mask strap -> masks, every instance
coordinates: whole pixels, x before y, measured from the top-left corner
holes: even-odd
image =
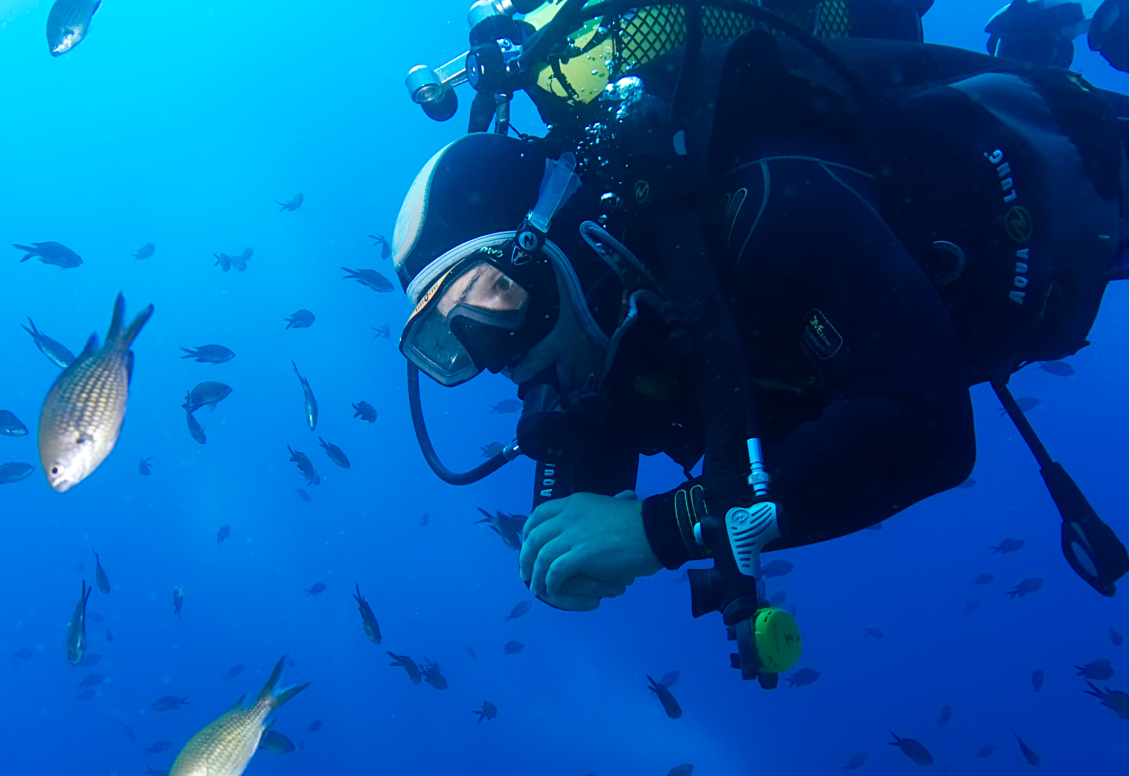
[[[547,159],[536,205],[527,214],[516,234],[515,246],[510,259],[515,264],[523,264],[529,261],[533,254],[542,248],[553,217],[569,199],[581,187],[581,178],[574,172],[576,165],[576,156],[571,152],[565,151],[558,160]]]

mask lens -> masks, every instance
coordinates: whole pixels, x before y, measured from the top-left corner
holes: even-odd
[[[436,283],[406,324],[400,345],[402,353],[427,374],[445,386],[457,385],[477,375],[484,367],[491,368],[499,360],[505,335],[512,337],[522,326],[529,300],[528,292],[494,265],[484,261],[475,261],[461,270],[455,268]]]

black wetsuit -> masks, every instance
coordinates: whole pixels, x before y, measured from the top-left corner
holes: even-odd
[[[931,168],[915,168],[941,202],[923,230],[921,208],[894,206],[864,162],[866,145],[853,123],[819,96],[820,87],[796,101],[797,83],[786,83],[782,101],[773,103],[774,78],[760,99],[746,100],[746,108],[719,109],[710,162],[710,183],[697,201],[707,226],[706,240],[743,345],[767,465],[782,518],[782,536],[773,549],[819,542],[862,529],[963,481],[974,467],[975,443],[969,385],[994,377],[1007,377],[1033,347],[1032,332],[1051,324],[1072,329],[1067,352],[1084,344],[1118,241],[1125,253],[1125,197],[1088,174],[1087,138],[1065,140],[1041,105],[1025,107],[1027,84],[1016,80],[1016,115],[1001,119],[978,103],[983,93],[1015,89],[1004,75],[960,84],[929,97],[945,109],[936,121],[956,121],[955,105],[972,105],[968,135],[972,140]],[[639,454],[665,453],[688,468],[703,452],[687,363],[666,341],[667,331],[654,313],[626,340],[606,387],[604,420],[585,460],[574,471],[573,489],[611,494],[634,485]],[[668,569],[704,555],[693,539],[693,525],[703,513],[702,488],[693,480],[643,501],[644,522],[650,546]],[[939,278],[922,255],[921,235],[927,251],[938,237],[954,237],[962,260],[954,277]],[[655,254],[645,222],[627,230],[624,242],[644,258]],[[1036,226],[1018,234],[1013,221],[1018,201],[1034,214]],[[1093,284],[1078,288],[1065,274],[1090,261]],[[1068,170],[1040,173],[1041,158],[1073,156]],[[1109,137],[1103,141],[1125,180],[1125,155]],[[1096,247],[1084,249],[1065,225],[1078,222]],[[1059,198],[1077,190],[1082,214],[1062,210]],[[997,142],[1018,160],[1002,174]],[[1058,308],[1079,312],[1080,322],[1058,321]],[[993,342],[995,354],[980,353],[981,340]],[[1026,182],[1022,203],[1013,179]],[[1035,142],[1020,142],[1030,124]],[[908,196],[929,204],[925,190]]]

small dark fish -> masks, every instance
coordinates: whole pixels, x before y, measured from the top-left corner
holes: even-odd
[[[417,685],[421,683],[422,676],[418,666],[410,657],[406,656],[397,655],[391,652],[386,653],[393,659],[391,666],[398,666],[405,669],[411,682]]]
[[[786,576],[795,566],[791,563],[780,559],[776,559],[762,566],[762,577],[767,579],[769,578]]]
[[[106,680],[106,676],[98,673],[94,673],[87,676],[77,684],[78,687],[83,688],[88,688],[97,686],[101,684]]]
[[[513,620],[521,617],[530,611],[533,602],[527,601],[522,601],[515,605],[509,614],[504,618],[504,622]]]
[[[144,754],[154,754],[166,751],[171,748],[173,742],[166,740],[155,742],[155,743],[148,747],[143,749]]]
[[[1128,720],[1128,709],[1130,709],[1130,697],[1126,692],[1120,691],[1113,691],[1105,687],[1101,691],[1093,684],[1088,681],[1089,690],[1084,690],[1084,693],[1100,699],[1101,705],[1113,711],[1124,720]]]
[[[482,457],[487,458],[492,458],[506,449],[504,444],[497,442],[493,442],[488,445],[482,447]]]
[[[314,314],[310,310],[301,309],[292,315],[286,318],[287,324],[286,329],[297,328],[306,328],[312,326],[315,320]]]
[[[355,588],[356,592],[353,596],[358,605],[359,611],[362,619],[363,629],[367,638],[373,643],[378,645],[381,643],[382,637],[379,625],[370,606],[359,590],[359,584],[355,582]]]
[[[672,719],[679,719],[682,715],[682,710],[668,687],[647,676],[650,685],[649,688],[657,697],[661,703],[668,717]]]
[[[63,269],[74,268],[79,266],[84,262],[74,251],[57,242],[45,242],[41,243],[34,243],[30,246],[16,244],[12,246],[27,252],[21,259],[20,263],[33,258],[39,258],[42,263],[61,267]],[[66,1],[72,2],[76,0],[61,0],[56,3],[56,7]]]
[[[344,279],[355,279],[359,283],[372,289],[377,292],[383,293],[392,292],[395,288],[393,284],[385,277],[375,270],[369,269],[350,269],[343,267],[341,269],[348,273]]]
[[[877,627],[867,627],[863,629],[866,636],[870,636],[877,639],[880,639],[884,637],[883,631]]]
[[[523,403],[516,399],[507,399],[493,405],[489,405],[492,414],[509,414],[517,412],[522,409]]]
[[[941,710],[937,722],[939,729],[943,728],[946,725],[952,720],[952,708],[948,705],[944,705]]]
[[[497,533],[508,548],[516,551],[521,549],[521,536],[527,517],[522,515],[508,515],[497,510],[494,516],[482,508],[477,508],[485,516],[484,520],[476,521],[476,524],[483,523],[488,523],[492,529]]]
[[[230,679],[241,674],[244,671],[245,667],[243,664],[237,664],[232,666],[222,678],[224,680]]]
[[[229,260],[231,264],[237,271],[242,272],[246,271],[247,267],[247,261],[253,251],[249,248],[245,248],[243,253],[237,256],[230,256]]]
[[[90,621],[96,623],[102,623],[106,620],[102,615],[95,612],[88,612],[87,616]]]
[[[194,348],[180,348],[186,355],[182,356],[182,359],[192,358],[199,363],[210,363],[217,364],[229,361],[235,357],[235,353],[226,347],[214,344],[202,346]]]
[[[1075,666],[1078,675],[1091,680],[1105,681],[1114,675],[1115,671],[1111,664],[1110,659],[1102,658],[1093,661],[1082,666]]]
[[[680,677],[680,672],[675,669],[664,674],[659,681],[659,684],[665,687],[670,688],[675,685]]]
[[[60,343],[45,335],[37,329],[30,316],[28,320],[31,328],[21,325],[21,327],[31,335],[37,347],[52,363],[61,368],[66,369],[75,361],[75,356],[71,351]]]
[[[423,680],[438,690],[443,690],[448,687],[448,683],[445,677],[442,676],[439,664],[433,662],[425,658],[423,665]]]
[[[290,212],[298,209],[302,206],[304,199],[303,194],[299,193],[286,202],[275,202],[281,206],[279,212],[287,211]]]
[[[968,489],[972,488],[976,486],[977,482],[973,477],[969,477],[956,487],[963,489]]]
[[[483,708],[478,711],[473,711],[470,713],[479,715],[479,722],[481,722],[485,719],[493,719],[498,716],[498,707],[489,701],[483,701]]]
[[[226,273],[230,271],[232,264],[231,257],[224,253],[214,254],[213,255],[216,260],[214,266],[221,266],[222,271]]]
[[[230,537],[231,531],[231,526],[226,524],[218,528],[216,543],[221,544]]]
[[[83,579],[80,599],[75,608],[67,627],[66,646],[66,654],[68,662],[74,667],[81,663],[86,647],[85,620],[85,613],[87,602],[93,589],[87,587]]]
[[[83,701],[91,699],[95,696],[95,690],[90,689],[79,692],[75,697],[75,700],[79,701]]]
[[[179,709],[186,705],[190,705],[188,702],[189,695],[182,698],[174,696],[163,696],[151,704],[151,709],[158,712],[162,712]]]
[[[182,588],[178,586],[174,586],[172,596],[174,611],[174,613],[180,621],[181,617],[180,617],[185,597]]]
[[[849,771],[855,770],[863,766],[867,761],[869,756],[868,752],[864,751],[863,752],[859,752],[851,756],[846,765],[840,769]]]
[[[295,463],[300,471],[307,480],[308,484],[317,484],[318,477],[314,468],[308,457],[303,453],[299,451],[295,451],[288,445],[288,450],[291,456],[289,460]]]
[[[991,756],[995,751],[995,744],[990,743],[984,745],[976,752],[975,756],[979,758],[985,758]]]
[[[317,403],[309,383],[307,379],[300,374],[295,363],[292,360],[292,365],[294,372],[300,381],[304,396],[304,410],[308,426],[311,431],[315,430],[318,418],[318,410]],[[348,461],[347,461],[343,468],[348,468]],[[332,452],[330,457],[333,458]]]
[[[136,737],[134,731],[128,726],[123,723],[120,723],[127,737],[131,743],[136,743]]]
[[[1030,411],[1040,404],[1040,399],[1033,397],[1018,397],[1016,402],[1021,411],[1024,412]],[[1000,417],[1006,415],[1007,411],[1003,408],[998,408]]]
[[[371,405],[364,401],[361,401],[357,404],[351,405],[355,411],[353,417],[359,418],[372,424],[377,418],[377,411]]]
[[[1018,551],[1025,545],[1025,540],[1016,538],[1006,538],[997,545],[990,548],[994,554],[1006,554]]]
[[[692,776],[695,767],[691,764],[680,764],[670,770],[667,776]]]
[[[1124,642],[1124,637],[1112,627],[1110,627],[1108,635],[1111,642],[1114,646],[1121,646]]]
[[[1022,754],[1027,762],[1034,767],[1040,767],[1040,756],[1023,741],[1015,731],[1012,731],[1016,737]]]
[[[1032,674],[1031,681],[1034,692],[1040,693],[1045,681],[1045,672],[1041,669],[1036,669]]]
[[[326,588],[325,584],[320,582],[315,584],[310,588],[305,590],[306,595],[313,597],[317,596],[324,592]]]
[[[310,725],[307,731],[309,733],[315,733],[321,730],[324,724],[319,720],[314,720]]]
[[[978,585],[987,585],[992,583],[995,579],[992,573],[985,572],[980,574],[973,580],[973,584]]]
[[[468,655],[472,659],[477,659],[477,654],[473,648],[469,645],[465,645],[465,649]]]
[[[285,735],[273,730],[268,730],[263,737],[259,744],[258,748],[277,754],[288,754],[295,751],[295,746]]]
[[[114,637],[110,629],[105,630],[105,638],[107,642],[114,642]]]
[[[27,648],[23,648],[21,649],[10,653],[10,657],[13,661],[20,660],[27,660],[33,657],[33,652]]]
[[[312,500],[308,492],[301,488],[296,488],[295,490],[301,500],[307,503],[311,503]]]
[[[155,245],[152,243],[146,243],[135,253],[133,255],[134,260],[144,260],[149,258],[154,255],[155,249]]]
[[[1046,361],[1040,363],[1040,368],[1044,371],[1053,375],[1063,377],[1070,377],[1077,373],[1072,366],[1064,361],[1060,360],[1055,361]]]
[[[784,605],[787,599],[787,591],[778,591],[771,596],[768,602],[771,607],[778,608]]]
[[[320,437],[318,437],[321,445],[333,462],[341,468],[350,469],[350,463],[347,457],[339,447],[331,443],[327,443]]]
[[[811,668],[802,668],[788,678],[790,688],[795,687],[801,687],[813,684],[820,677],[820,672]]]
[[[1028,595],[1038,590],[1042,587],[1044,580],[1039,577],[1027,578],[1018,583],[1015,588],[1004,593],[1011,599]]]
[[[102,659],[102,655],[94,653],[86,653],[78,664],[78,667],[86,668],[91,667],[100,663]]]
[[[29,464],[21,462],[9,462],[0,465],[0,484],[6,484],[13,483],[24,480],[28,477],[35,471],[35,467]]]
[[[419,522],[419,527],[422,528],[428,525],[430,518],[428,513],[423,513]]]
[[[46,30],[50,53],[54,58],[70,51],[88,36],[93,16],[100,8],[101,0],[56,0],[49,13]]]
[[[191,392],[186,393],[186,401],[183,406],[186,408],[186,420],[188,429],[193,439],[201,445],[206,444],[206,437],[203,428],[195,418],[192,412],[187,407],[191,406]]]
[[[100,562],[100,558],[97,552],[92,550],[96,560],[96,568],[95,573],[97,586],[102,594],[109,594],[111,589],[109,581]]]
[[[389,259],[391,255],[391,247],[387,239],[381,235],[369,235],[369,237],[375,241],[374,246],[379,246],[381,258],[385,260]]]
[[[524,650],[525,645],[519,642],[512,640],[503,645],[504,654],[511,655],[517,654]]]
[[[389,326],[386,324],[379,327],[370,327],[375,333],[373,339],[379,338],[390,339],[391,334]]]
[[[28,435],[28,429],[12,412],[5,410],[0,410],[0,435],[12,437],[21,437]]]
[[[895,740],[889,744],[898,747],[908,757],[915,763],[921,765],[929,765],[935,761],[928,751],[921,743],[916,740],[908,738],[900,738],[897,734],[891,733]]]
[[[963,615],[968,615],[980,607],[981,603],[981,598],[974,598],[967,602],[962,612]]]
[[[149,462],[154,459],[152,457],[150,458],[142,459],[139,463],[138,468],[139,474],[143,476],[151,476],[151,471],[149,466]]]
[[[189,394],[189,399],[181,407],[192,413],[207,405],[216,405],[230,395],[233,389],[225,384],[212,381],[205,381],[195,386]]]

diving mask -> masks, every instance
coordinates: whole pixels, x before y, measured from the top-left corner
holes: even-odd
[[[400,342],[400,351],[420,369],[442,385],[450,387],[470,380],[486,369],[495,374],[518,361],[549,332],[556,320],[558,300],[557,285],[552,266],[542,257],[517,266],[501,260],[511,252],[496,246],[486,246],[454,265],[436,281],[423,296],[405,325]]]

